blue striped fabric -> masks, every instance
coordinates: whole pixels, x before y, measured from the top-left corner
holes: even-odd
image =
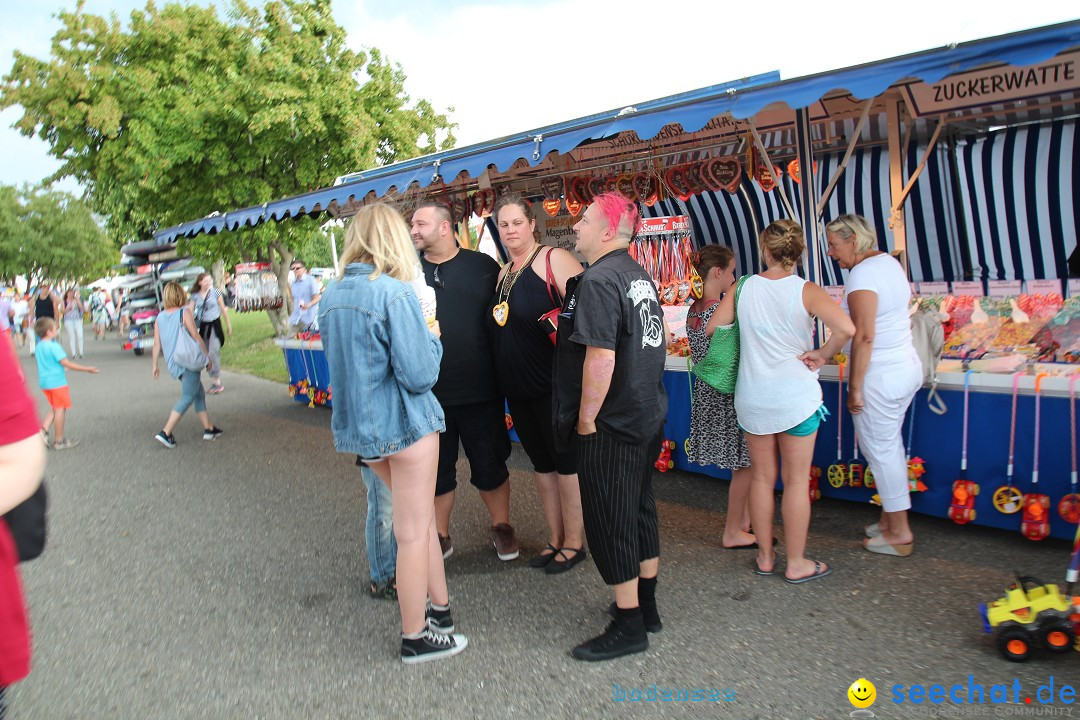
[[[952,147],[945,139],[939,141],[904,206],[910,274],[914,281],[963,280],[966,254],[976,279],[1031,279],[1067,277],[1066,259],[1076,246],[1080,213],[1080,149],[1075,119],[1008,129],[978,137],[960,138]],[[647,217],[687,213],[692,219],[695,241],[699,244],[718,242],[735,250],[738,274],[758,267],[757,233],[770,221],[788,216],[776,189],[767,194],[745,176],[736,195],[723,191],[695,196],[684,202],[674,197],[643,209]],[[894,246],[893,233],[887,226],[890,208],[889,161],[886,147],[876,146],[854,152],[823,213],[823,222],[849,212],[866,216],[877,230],[880,248],[889,252]],[[843,155],[839,152],[817,156],[819,193],[823,191]],[[845,273],[826,256],[822,239],[823,284],[843,284]],[[912,143],[905,160],[907,178],[925,155],[925,144]],[[796,212],[801,212],[797,188],[786,174],[780,179]],[[950,154],[955,155],[956,174],[951,167]],[[921,126],[919,136],[925,138],[929,133]]]

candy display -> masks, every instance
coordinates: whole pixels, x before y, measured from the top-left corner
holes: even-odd
[[[643,219],[629,250],[630,254],[651,276],[659,291],[661,305],[685,305],[688,300],[700,298],[703,285],[694,268],[690,222],[688,215]]]
[[[284,299],[276,276],[273,272],[269,263],[246,263],[235,266],[235,291],[236,311],[241,312],[252,312],[279,309],[284,306]]]

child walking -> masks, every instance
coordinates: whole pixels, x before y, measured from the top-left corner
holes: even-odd
[[[49,437],[49,431],[55,420],[55,441],[51,446],[54,450],[64,450],[74,448],[80,442],[65,437],[66,410],[71,407],[70,395],[65,370],[81,371],[95,374],[101,372],[98,368],[76,364],[70,361],[61,344],[55,340],[59,331],[56,321],[49,317],[41,317],[34,324],[35,333],[39,340],[35,352],[38,369],[39,384],[49,404],[50,409],[41,427],[41,435],[46,447],[50,446]]]

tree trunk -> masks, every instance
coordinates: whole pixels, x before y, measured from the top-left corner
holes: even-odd
[[[289,282],[289,269],[294,256],[291,250],[278,240],[271,245],[272,250],[277,252],[270,252],[269,257],[272,270],[277,277],[278,285],[285,301],[281,309],[266,311],[274,327],[276,336],[282,337],[289,333],[290,327],[288,319],[292,312],[293,304]]]
[[[223,260],[218,259],[213,262],[210,269],[214,287],[218,288],[220,290],[224,290],[224,278],[225,268]]]

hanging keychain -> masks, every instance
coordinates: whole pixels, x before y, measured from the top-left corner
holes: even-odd
[[[838,393],[837,424],[838,428],[837,437],[837,458],[836,463],[829,466],[827,473],[827,478],[830,485],[835,488],[842,488],[847,482],[847,465],[843,464],[842,453],[843,386],[843,378],[844,362],[838,361],[839,374],[838,379]]]
[[[1066,494],[1058,504],[1058,513],[1068,523],[1080,523],[1080,494],[1078,494],[1077,443],[1075,399],[1075,383],[1080,378],[1080,374],[1074,374],[1070,376],[1069,393],[1070,415],[1070,447],[1072,464],[1070,493]]]
[[[683,240],[685,254],[690,273],[689,278],[691,296],[696,300],[702,298],[704,285],[703,280],[697,271],[696,263],[694,261],[695,256],[693,251],[689,232]]]
[[[1041,540],[1048,536],[1050,531],[1049,518],[1050,499],[1048,495],[1037,493],[1040,428],[1041,381],[1048,374],[1038,374],[1035,379],[1035,421],[1031,492],[1024,495],[1022,500],[1023,512],[1021,524],[1021,531],[1024,536],[1033,541]]]
[[[922,492],[928,489],[921,479],[925,472],[925,462],[921,457],[913,456],[912,451],[914,428],[915,423],[916,403],[911,404],[911,415],[909,420],[907,444],[906,447],[906,458],[909,487],[909,492]]]
[[[1017,372],[1013,374],[1012,395],[1012,404],[1010,430],[1009,451],[1007,470],[1006,485],[999,488],[995,491],[993,498],[994,507],[999,511],[1005,514],[1014,514],[1021,509],[1022,494],[1012,484],[1014,469],[1014,459],[1018,390],[1018,384],[1023,372]]]
[[[954,481],[952,492],[951,504],[948,513],[949,518],[958,524],[965,524],[974,520],[976,516],[975,499],[979,493],[979,486],[974,482],[967,479],[967,455],[969,412],[969,387],[971,375],[974,371],[969,370],[965,373],[964,386],[964,401],[962,451],[960,473],[960,478]]]

